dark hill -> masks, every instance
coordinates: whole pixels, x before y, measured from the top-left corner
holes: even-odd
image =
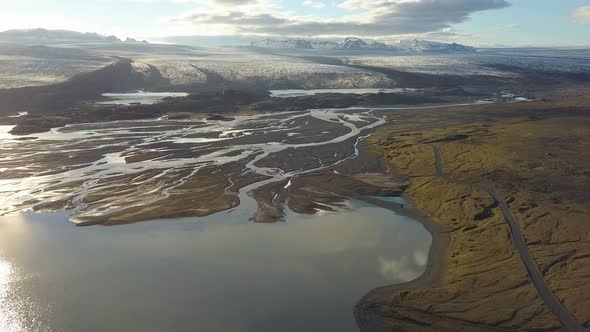
[[[102,93],[111,92],[123,92],[144,89],[152,89],[169,83],[154,66],[149,66],[148,71],[138,72],[133,66],[133,61],[126,59],[119,59],[114,63],[94,71],[75,76],[64,82],[45,86],[17,88],[0,90],[0,115],[11,115],[19,112],[40,113],[52,113],[64,110],[81,102],[98,98]]]

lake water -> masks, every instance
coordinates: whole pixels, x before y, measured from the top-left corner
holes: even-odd
[[[395,88],[359,88],[355,89],[309,89],[305,90],[301,89],[270,90],[271,97],[278,97],[285,98],[289,97],[308,96],[312,95],[329,93],[344,94],[366,94],[389,93],[398,93],[408,91],[414,91],[417,89]]]
[[[372,198],[374,198],[385,201],[390,202],[396,203],[402,206],[406,206],[407,205],[407,201],[402,197],[394,196],[375,196]]]
[[[64,213],[30,214],[0,218],[0,332],[39,331],[273,331],[357,331],[352,311],[354,304],[373,287],[413,280],[425,270],[432,237],[421,224],[387,210],[353,200],[349,209],[316,215],[287,214],[285,222],[270,224],[246,222],[243,214],[222,212],[209,217],[157,221],[117,227],[75,227]]]
[[[14,136],[8,133],[14,128],[14,125],[0,125],[0,140],[5,139],[10,139]]]
[[[143,104],[153,104],[161,101],[165,98],[170,97],[184,97],[188,96],[188,93],[178,92],[151,92],[137,91],[139,92],[125,93],[105,93],[101,95],[109,99],[107,100],[98,102],[98,104],[107,105],[120,105]]]

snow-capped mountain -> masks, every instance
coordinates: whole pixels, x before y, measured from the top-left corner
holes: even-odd
[[[25,29],[21,30],[9,30],[0,32],[0,41],[21,44],[40,44],[63,43],[71,42],[76,43],[118,43],[123,41],[115,36],[107,36],[96,33],[84,33],[75,31],[65,30],[30,29],[29,29]],[[138,43],[139,41],[128,37],[125,41],[127,43]],[[142,43],[146,43],[144,40]]]
[[[333,49],[337,48],[339,44],[334,42],[328,41],[312,41],[311,44],[314,49]]]
[[[319,49],[352,50],[382,50],[395,52],[430,53],[457,53],[474,52],[475,48],[455,43],[445,43],[421,40],[405,40],[395,44],[387,44],[379,42],[367,42],[359,38],[350,37],[339,43],[328,41],[311,41],[300,39],[292,39],[280,40],[268,39],[250,43],[254,47],[272,48],[293,49]]]
[[[361,39],[357,38],[350,37],[345,39],[342,43],[338,44],[338,48],[343,49],[361,49],[366,48],[370,45]]]
[[[264,39],[266,40],[256,41],[251,43],[251,46],[255,47],[270,48],[296,49],[313,49],[312,43],[310,41],[299,39],[280,40],[268,39]]]
[[[404,40],[393,46],[400,50],[404,51],[415,52],[472,52],[476,50],[472,47],[471,47],[455,43],[445,43],[429,41],[421,40]]]
[[[342,42],[338,44],[336,48],[341,49],[359,50],[360,49],[389,49],[390,47],[384,43],[376,42],[368,43],[363,40],[359,38],[352,37],[348,37]]]

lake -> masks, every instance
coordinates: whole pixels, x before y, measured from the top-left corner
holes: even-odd
[[[98,104],[107,105],[121,105],[144,104],[153,104],[161,101],[165,98],[169,98],[184,97],[188,96],[188,93],[180,92],[152,92],[136,91],[138,92],[126,93],[105,93],[101,95],[109,99],[98,102]]]
[[[288,212],[284,222],[269,224],[248,223],[239,209],[206,217],[155,221],[116,227],[75,227],[64,213],[30,214],[0,218],[0,330],[7,332],[38,331],[356,331],[352,308],[365,293],[374,287],[413,280],[426,269],[431,236],[421,224],[387,210],[352,200],[349,207],[336,212],[307,215]]]

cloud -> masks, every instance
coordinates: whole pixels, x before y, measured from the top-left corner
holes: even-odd
[[[128,0],[134,2],[140,2],[151,3],[158,2],[181,3],[188,3],[215,4],[226,6],[237,5],[245,5],[257,2],[259,0]]]
[[[233,8],[231,9],[239,8],[243,9],[244,8],[259,7],[278,8],[274,0],[126,0],[130,2],[149,3],[159,3],[182,4],[188,4],[192,3],[199,6],[209,8]]]
[[[519,29],[521,28],[521,25],[517,24],[510,24],[506,25],[501,25],[497,26],[492,29],[494,31],[509,31]]]
[[[467,40],[473,40],[479,37],[475,35],[466,33],[453,28],[446,28],[441,30],[421,33],[401,34],[373,37],[373,39],[383,42],[391,44],[399,42],[401,40],[415,39],[430,40],[434,40],[444,42],[464,42]]]
[[[583,7],[576,8],[572,14],[573,20],[579,23],[590,23],[590,6],[583,6]]]
[[[405,256],[398,259],[394,259],[383,257],[378,257],[379,265],[379,269],[381,276],[390,281],[403,282],[407,282],[415,279],[419,277],[421,273],[421,269],[418,268]]]
[[[417,266],[424,266],[427,264],[428,260],[428,253],[424,251],[420,250],[418,250],[414,252],[414,261]]]
[[[258,1],[254,0],[213,0],[213,2],[226,6],[231,5],[245,5],[255,3]]]
[[[247,14],[237,11],[231,12],[224,12],[216,14],[201,13],[197,13],[190,15],[184,19],[196,24],[209,24],[232,25],[246,27],[268,26],[276,24],[283,24],[288,21],[284,19],[276,17],[270,14]]]
[[[312,7],[318,9],[324,8],[326,6],[325,3],[321,2],[322,1],[305,0],[304,2],[303,0],[303,5]]]
[[[398,0],[394,1],[352,0],[347,0],[337,5],[342,8],[355,10],[354,14],[336,19],[327,19],[319,17],[298,17],[290,13],[282,13],[277,10],[264,10],[257,1],[259,12],[247,11],[240,8],[220,11],[204,11],[196,12],[177,19],[198,25],[203,24],[216,25],[229,25],[241,33],[278,35],[289,36],[343,36],[352,35],[369,37],[429,33],[447,31],[455,24],[467,21],[472,13],[488,10],[498,9],[510,6],[506,0]],[[239,0],[216,0],[220,1],[241,1]]]
[[[225,5],[240,5],[249,3],[254,1],[246,0],[214,0],[214,2],[219,3]]]

